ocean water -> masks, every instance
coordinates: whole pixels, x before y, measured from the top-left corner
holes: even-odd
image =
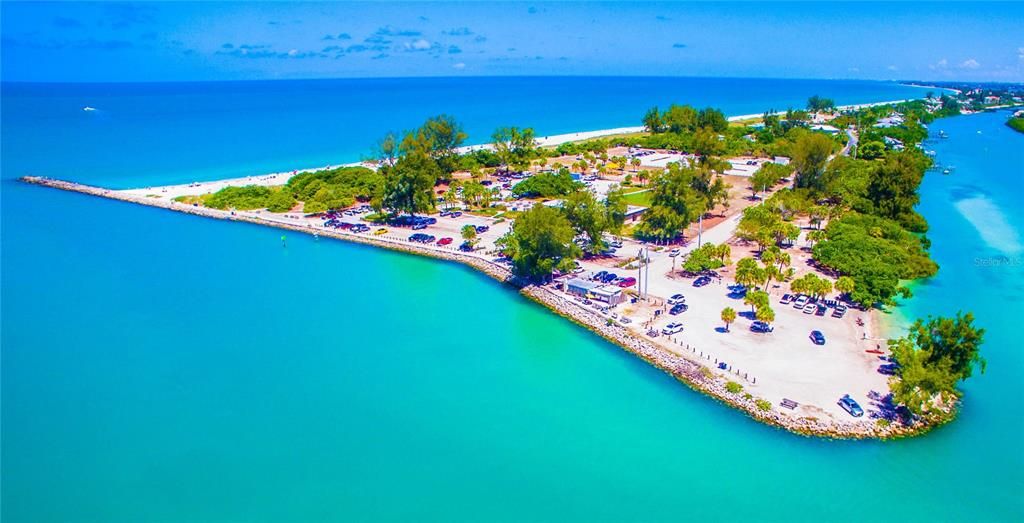
[[[278,170],[354,160],[384,128],[410,126],[438,109],[460,116],[474,139],[498,124],[532,124],[543,134],[632,124],[645,106],[676,101],[720,106],[733,114],[795,105],[814,92],[846,104],[906,97],[907,87],[867,82],[546,78],[408,81],[358,81],[311,83],[313,93],[291,83],[172,86],[3,86],[2,145],[2,508],[4,521],[614,520],[1003,521],[1024,519],[1024,427],[1015,404],[1024,361],[1013,330],[1024,280],[1015,245],[1024,229],[1024,216],[1012,200],[1020,193],[1024,137],[1001,125],[1005,115],[979,115],[936,122],[951,137],[929,145],[955,174],[926,176],[921,209],[932,224],[933,253],[943,269],[905,307],[908,315],[974,310],[987,333],[988,373],[970,382],[962,418],[924,437],[894,442],[838,442],[800,437],[767,427],[686,388],[666,375],[466,267],[291,234],[284,248],[275,229],[209,220],[18,184],[12,179],[29,172],[121,187]],[[996,233],[982,233],[995,215],[1003,220]],[[305,97],[337,104],[319,108]]]

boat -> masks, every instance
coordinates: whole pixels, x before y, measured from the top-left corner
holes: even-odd
[[[88,112],[96,111],[96,108],[90,106],[86,106],[81,110]]]
[[[940,130],[938,136],[943,139],[949,138],[948,137],[948,136],[945,132]]]
[[[942,173],[945,175],[949,175],[951,172],[951,170],[947,168],[948,169],[944,169]]]

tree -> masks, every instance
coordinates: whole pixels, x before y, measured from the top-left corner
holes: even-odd
[[[749,291],[744,297],[744,304],[751,306],[751,311],[754,312],[760,308],[769,306],[769,297],[767,293],[763,291]]]
[[[433,188],[441,172],[436,162],[421,150],[415,150],[402,157],[392,167],[382,167],[384,179],[383,206],[398,212],[407,212],[411,214],[428,211],[434,208]]]
[[[706,203],[702,196],[692,188],[695,171],[690,168],[683,168],[676,165],[670,165],[668,172],[655,177],[651,191],[651,206],[643,216],[643,220],[637,230],[639,236],[661,241],[675,239],[686,227],[705,211]]]
[[[683,265],[683,269],[692,273],[698,273],[712,269],[716,269],[725,265],[728,259],[731,250],[727,244],[717,245],[710,243],[705,243],[700,247],[690,252],[687,257]]]
[[[885,145],[880,141],[874,140],[872,141],[867,141],[858,147],[857,154],[858,158],[866,160],[872,160],[884,157],[886,150]]]
[[[598,202],[591,191],[581,190],[568,195],[562,202],[562,211],[571,224],[577,236],[582,235],[586,237],[587,244],[584,250],[590,254],[596,254],[604,251],[606,247],[602,234],[609,228],[608,215],[605,206]]]
[[[890,388],[897,403],[905,405],[913,414],[920,415],[929,413],[936,400],[945,401],[957,396],[956,387],[957,383],[971,377],[973,368],[977,366],[984,372],[985,362],[978,352],[984,337],[984,329],[973,327],[973,317],[972,313],[962,314],[958,312],[955,318],[928,318],[927,322],[918,319],[905,337],[888,341],[893,360],[897,362],[897,373],[890,380]]]
[[[389,167],[394,165],[399,155],[399,142],[397,136],[392,132],[388,132],[378,143],[376,147],[376,156],[381,165]]]
[[[721,312],[721,320],[725,323],[725,327],[727,332],[729,331],[729,325],[736,320],[737,314],[735,310],[730,307],[725,307]]]
[[[758,306],[755,312],[755,318],[760,321],[771,324],[775,319],[775,314],[773,309],[769,305],[766,304]]]
[[[751,177],[750,181],[751,185],[752,197],[758,193],[762,193],[766,192],[777,184],[792,172],[792,167],[769,162],[762,165]]]
[[[458,166],[459,155],[457,150],[463,143],[467,137],[460,124],[451,116],[442,114],[428,119],[421,128],[428,144],[428,153],[437,163],[442,172],[446,175],[455,171]]]
[[[496,130],[492,135],[492,139],[495,152],[505,170],[509,167],[519,170],[525,169],[536,152],[536,144],[533,128],[521,129],[517,127],[503,127]]]
[[[792,161],[797,175],[794,182],[794,187],[821,189],[821,178],[833,148],[833,141],[823,134],[815,133],[807,133],[798,138],[793,146]]]
[[[461,228],[461,236],[465,242],[472,244],[474,243],[477,237],[477,231],[475,226],[467,224]]]
[[[648,132],[655,133],[659,133],[663,131],[664,124],[661,115],[657,106],[656,106],[649,109],[645,114],[642,121],[644,126]]]
[[[608,231],[614,234],[619,234],[624,223],[628,206],[625,198],[625,194],[619,185],[612,185],[606,195],[604,206],[606,215],[605,217]]]
[[[927,322],[918,319],[910,329],[910,336],[918,349],[927,353],[926,362],[930,364],[948,363],[950,369],[958,380],[964,380],[971,377],[973,368],[977,366],[984,372],[986,363],[979,353],[979,347],[983,341],[985,330],[973,326],[974,317],[970,312],[963,314],[959,311],[954,318],[928,318]]]
[[[497,244],[513,261],[513,273],[517,276],[535,282],[545,281],[550,278],[552,270],[556,268],[571,270],[573,261],[580,255],[580,249],[572,242],[575,235],[572,225],[561,211],[544,205],[536,205],[517,218],[510,232],[498,240]]]
[[[807,109],[814,112],[831,110],[835,105],[833,100],[816,95],[812,95],[808,100],[807,105]]]
[[[738,261],[736,265],[735,280],[736,282],[749,288],[755,288],[762,283],[766,281],[767,276],[756,260],[752,258],[743,258]],[[748,296],[751,294],[748,291]]]
[[[855,287],[855,282],[851,277],[847,276],[840,276],[837,280],[834,286],[837,291],[843,294],[848,295],[854,291]]]
[[[641,161],[639,157],[635,157],[630,160],[630,164],[631,164],[634,170],[634,172],[637,172],[641,164]]]
[[[698,120],[699,114],[697,110],[688,105],[679,105],[673,104],[669,108],[662,116],[663,123],[671,133],[694,132],[698,127]]]

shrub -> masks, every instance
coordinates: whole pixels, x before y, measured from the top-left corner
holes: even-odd
[[[726,390],[729,392],[734,394],[739,392],[743,389],[742,385],[736,382],[731,381],[726,384]]]
[[[766,411],[771,410],[771,403],[768,401],[763,399],[759,399],[755,401],[756,406],[761,410]]]

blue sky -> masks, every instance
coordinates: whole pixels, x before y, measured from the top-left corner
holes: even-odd
[[[644,75],[1024,81],[1024,3],[642,3],[215,3],[211,2],[137,3],[18,3],[2,2],[0,77],[7,81],[137,81],[412,76],[507,75]]]

